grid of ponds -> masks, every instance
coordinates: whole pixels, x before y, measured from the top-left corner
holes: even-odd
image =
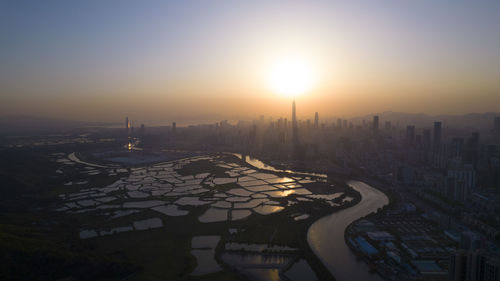
[[[165,217],[187,216],[196,208],[203,208],[204,212],[198,218],[199,223],[211,223],[241,220],[254,215],[267,215],[279,212],[294,204],[321,199],[333,206],[341,205],[333,200],[342,197],[344,193],[324,194],[313,194],[305,185],[316,181],[315,177],[303,176],[280,176],[270,172],[262,172],[231,162],[226,162],[222,156],[199,156],[136,168],[125,168],[115,165],[99,165],[79,160],[74,152],[68,155],[56,153],[56,161],[63,165],[84,165],[78,172],[90,176],[104,173],[123,176],[110,185],[99,187],[81,188],[77,192],[60,194],[64,205],[58,207],[57,211],[73,214],[97,212],[111,220],[143,212],[147,210],[158,214],[145,220],[135,221],[110,229],[81,229],[80,238],[85,239],[105,235],[110,235],[128,231],[163,227]],[[182,175],[177,172],[187,165],[201,160],[208,160],[211,164],[225,170],[225,176],[221,177],[207,172],[190,175]],[[90,185],[87,181],[67,182],[66,185]],[[308,219],[308,214],[294,214],[294,220]],[[60,173],[64,169],[60,168],[55,173]],[[283,204],[283,200],[275,201],[284,198],[288,199]]]
[[[269,172],[264,172],[231,162],[226,162],[222,156],[199,156],[136,168],[126,168],[116,165],[101,165],[81,161],[74,152],[70,154],[56,153],[56,161],[62,165],[55,173],[63,174],[65,164],[77,167],[81,175],[89,179],[65,183],[69,186],[83,186],[77,191],[69,191],[60,195],[63,203],[55,210],[69,214],[94,213],[104,216],[111,222],[116,219],[138,214],[152,214],[140,219],[130,219],[128,223],[111,228],[81,228],[80,239],[87,239],[107,235],[165,227],[168,223],[168,217],[186,216],[200,208],[204,211],[197,217],[198,223],[213,223],[242,220],[254,215],[268,215],[282,211],[295,204],[317,200],[322,200],[334,207],[353,200],[342,193],[318,194],[308,189],[306,185],[321,179],[304,175],[292,175],[282,176]],[[226,265],[235,268],[249,279],[280,280],[284,275],[291,280],[300,280],[295,277],[315,280],[316,276],[305,260],[297,260],[299,249],[284,246],[228,242],[224,244],[220,259]],[[191,254],[197,259],[197,265],[191,275],[198,276],[223,270],[215,258],[215,249],[220,240],[220,236],[198,236],[191,239]],[[225,170],[223,176],[206,172],[189,175],[181,175],[178,171],[187,165],[202,160]],[[86,187],[92,184],[92,176],[100,175],[121,176],[117,181],[106,186],[96,187]],[[296,221],[309,219],[309,213],[294,213],[289,216]]]

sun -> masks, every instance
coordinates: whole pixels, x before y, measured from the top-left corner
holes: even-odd
[[[314,85],[316,79],[316,75],[311,64],[305,60],[297,58],[287,58],[275,62],[270,68],[268,79],[269,83],[273,90],[282,95],[288,97],[294,97],[310,90]]]

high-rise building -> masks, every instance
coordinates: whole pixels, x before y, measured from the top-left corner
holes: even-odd
[[[467,138],[465,149],[464,158],[465,162],[472,164],[476,169],[479,159],[479,132],[472,132],[471,137]]]
[[[433,144],[436,149],[441,143],[442,135],[442,123],[440,122],[434,122],[434,133]]]
[[[458,137],[454,137],[451,142],[451,156],[457,158],[462,158],[463,154],[464,146],[464,138]]]
[[[415,135],[415,142],[418,147],[421,147],[422,143],[422,136],[420,135]]]
[[[406,140],[407,144],[412,145],[414,144],[415,136],[415,126],[411,125],[409,125],[408,127],[407,125],[406,136]]]
[[[500,116],[496,116],[495,118],[494,116],[494,133],[498,136],[500,136]]]
[[[339,118],[337,120],[337,129],[341,129],[342,127],[342,120],[343,119]]]
[[[425,150],[429,150],[431,146],[431,130],[429,129],[424,129],[423,134],[423,146]]]
[[[373,129],[373,134],[376,135],[378,134],[379,128],[379,116],[375,115],[374,117],[373,115],[373,125],[372,123]]]
[[[320,128],[319,127],[319,117],[318,112],[315,112],[314,127],[316,129]]]
[[[294,146],[298,145],[298,126],[296,116],[296,105],[295,100],[293,100],[292,107],[292,141]],[[297,147],[293,148],[296,149],[296,148]]]
[[[476,173],[472,165],[468,164],[464,165],[455,165],[448,168],[446,177],[446,189],[447,195],[450,199],[461,202],[465,202],[469,198],[471,193],[476,189]]]
[[[460,249],[467,250],[477,250],[481,248],[481,238],[477,233],[470,231],[463,231],[460,236]]]
[[[128,115],[125,119],[125,130],[128,135],[131,131],[131,123],[128,117]]]
[[[391,122],[390,121],[386,121],[385,124],[385,130],[387,131],[391,131],[392,125],[391,127]]]
[[[175,133],[176,133],[176,122],[173,122],[172,125],[172,132]]]
[[[500,281],[500,257],[487,253],[483,250],[469,251],[459,250],[451,257],[448,280],[453,281]]]

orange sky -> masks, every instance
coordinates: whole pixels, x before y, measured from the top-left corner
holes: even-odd
[[[0,4],[0,34],[4,41],[0,50],[0,115],[31,115],[94,121],[121,121],[125,115],[142,122],[184,119],[239,119],[262,115],[289,116],[291,100],[272,89],[268,77],[271,66],[282,58],[301,58],[311,65],[316,76],[313,87],[297,97],[299,117],[311,117],[316,110],[323,116],[352,116],[388,111],[439,114],[458,114],[472,112],[500,111],[500,35],[500,3],[465,3],[425,1],[403,3],[386,0],[376,4],[347,1],[329,2],[283,1],[254,1],[238,3],[221,1],[191,1],[139,4],[135,2],[78,3],[54,2],[50,4],[19,5],[14,2]]]

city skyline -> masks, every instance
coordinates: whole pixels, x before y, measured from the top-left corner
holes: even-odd
[[[79,1],[0,0],[0,280],[96,280],[353,281],[500,281],[500,1],[303,0],[243,1],[217,0],[91,0]]]

